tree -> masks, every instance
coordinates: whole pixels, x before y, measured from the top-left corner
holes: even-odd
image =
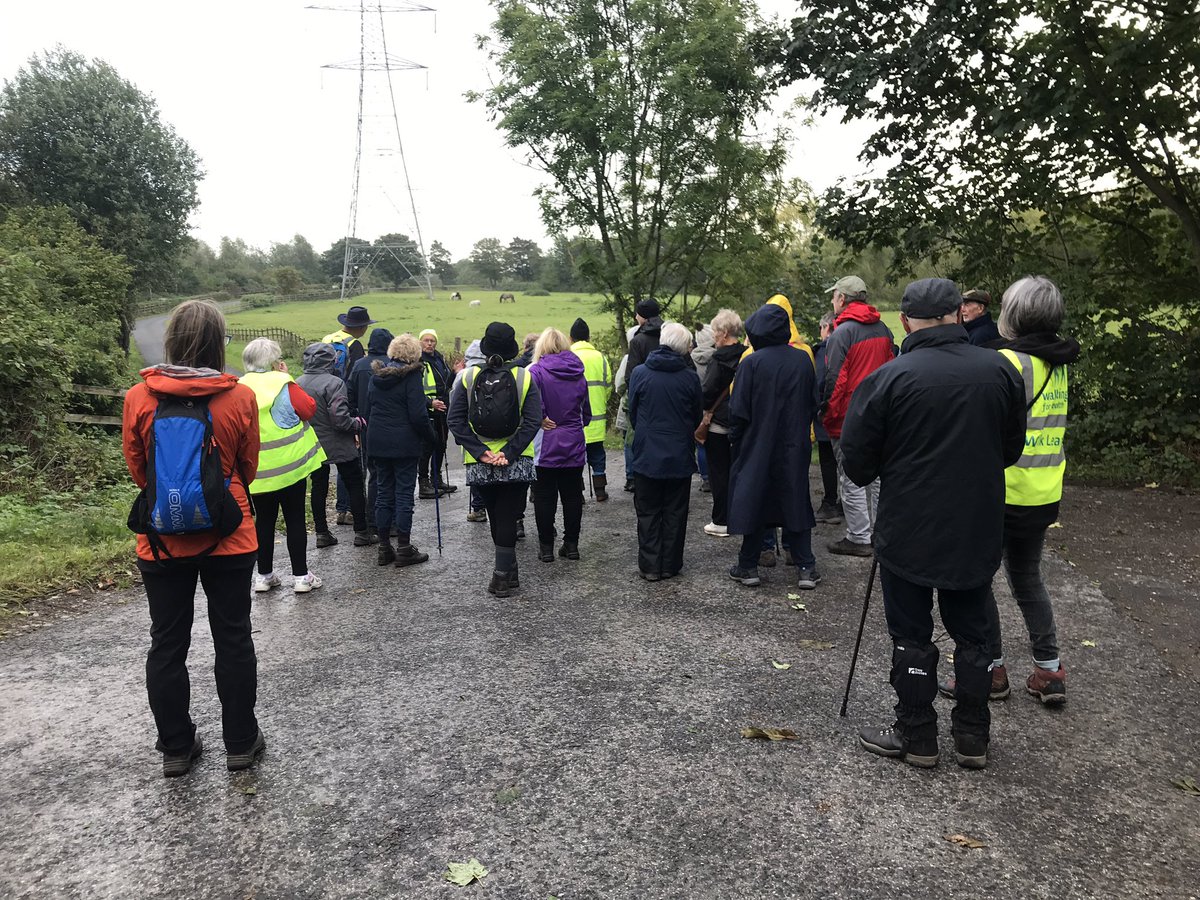
[[[436,240],[430,245],[429,260],[431,269],[441,280],[443,284],[453,284],[456,280],[456,270],[449,252],[443,244]]]
[[[326,251],[320,256],[320,268],[326,279],[330,280],[335,286],[340,285],[343,277],[346,253],[347,239],[343,238],[337,241]],[[363,247],[370,247],[370,242],[352,236],[349,240],[350,246]]]
[[[274,267],[291,267],[297,270],[304,280],[313,282],[325,279],[320,264],[310,242],[300,234],[295,234],[290,242],[272,243],[268,256],[270,265]]]
[[[495,287],[504,274],[505,270],[505,249],[499,240],[494,238],[486,238],[478,241],[474,244],[470,257],[470,261],[482,277],[486,278],[490,287]]]
[[[816,111],[840,110],[846,118],[880,122],[858,155],[864,163],[885,166],[882,178],[861,180],[830,193],[826,221],[833,231],[858,243],[897,243],[909,257],[940,252],[966,228],[1006,229],[1013,213],[1051,208],[1099,189],[1140,187],[1174,218],[1185,237],[1194,267],[1200,272],[1200,123],[1186,99],[1200,96],[1200,11],[1191,0],[1115,0],[1103,3],[1080,0],[978,0],[931,5],[923,0],[834,0],[810,7],[781,39],[782,81],[818,79],[812,101]]]
[[[374,245],[380,251],[373,268],[397,289],[413,278],[425,274],[425,265],[416,242],[408,236],[400,233],[384,234],[375,240]]]
[[[186,242],[188,216],[197,205],[197,184],[203,173],[194,150],[160,119],[156,102],[101,60],[90,61],[61,47],[42,55],[36,56],[0,92],[0,178],[10,184],[24,202],[41,205],[62,204],[100,245],[127,258],[132,270],[135,290],[169,284],[176,258]]]
[[[756,215],[746,215],[743,199],[766,183],[778,184],[785,151],[780,134],[757,135],[755,118],[767,108],[771,91],[764,71],[756,62],[747,25],[756,19],[749,0],[496,0],[493,60],[500,75],[494,87],[481,96],[512,147],[523,148],[551,179],[539,192],[544,222],[554,236],[579,231],[596,236],[598,255],[585,254],[578,266],[608,293],[622,331],[636,301],[653,295],[668,300],[695,279],[695,273],[730,231],[757,229]]]
[[[542,252],[537,243],[529,239],[514,238],[505,249],[505,272],[515,280],[523,282],[535,282],[539,277],[542,265]]]

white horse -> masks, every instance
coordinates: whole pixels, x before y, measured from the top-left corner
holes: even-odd
[[[469,307],[481,307],[481,300],[473,300],[468,303]]]

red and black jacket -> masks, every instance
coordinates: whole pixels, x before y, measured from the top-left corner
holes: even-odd
[[[836,440],[840,438],[843,423],[854,391],[868,375],[895,357],[895,346],[892,331],[882,322],[878,310],[862,301],[850,301],[835,320],[833,332],[826,343],[827,359],[821,408],[823,424],[831,439]]]

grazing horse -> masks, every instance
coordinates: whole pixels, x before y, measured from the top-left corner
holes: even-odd
[[[473,300],[468,302],[469,307],[477,307],[481,306],[481,300]]]
[[[456,291],[451,294],[449,299],[453,301],[461,301],[462,299],[461,292]]]
[[[513,293],[509,292],[505,292],[500,294],[499,301],[501,303],[509,302],[511,303],[515,303],[515,297]]]

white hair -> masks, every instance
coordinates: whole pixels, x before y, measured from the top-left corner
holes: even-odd
[[[662,326],[660,337],[660,346],[665,346],[682,355],[690,353],[693,345],[692,336],[686,327],[678,323],[671,322]]]
[[[243,368],[248,372],[256,372],[260,373],[269,371],[277,361],[283,357],[280,345],[275,341],[265,337],[260,337],[249,342],[245,347],[242,354]]]
[[[742,334],[743,324],[741,317],[733,310],[722,308],[713,318],[710,326],[714,334],[720,334],[735,338]]]
[[[1060,290],[1046,276],[1032,275],[1020,279],[1008,287],[1004,293],[997,327],[1001,335],[1010,340],[1029,334],[1040,333],[1057,333],[1065,315],[1065,304]]]

